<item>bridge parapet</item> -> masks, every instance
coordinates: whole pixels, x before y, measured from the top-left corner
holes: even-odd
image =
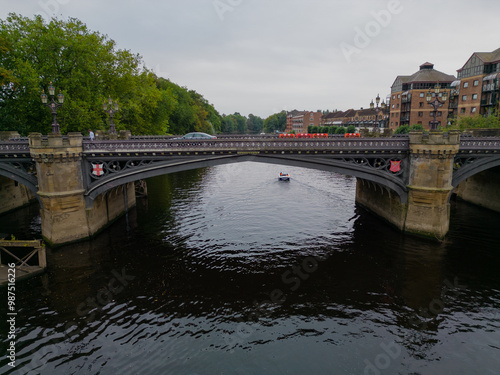
[[[95,153],[146,152],[167,151],[165,152],[216,151],[249,151],[253,150],[264,151],[318,151],[367,152],[405,152],[409,150],[409,138],[384,138],[372,139],[352,138],[348,139],[275,139],[269,140],[221,139],[200,141],[161,139],[150,140],[136,139],[117,141],[111,141],[83,142],[83,149],[85,153]]]

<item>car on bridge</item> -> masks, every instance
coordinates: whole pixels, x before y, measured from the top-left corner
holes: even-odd
[[[175,139],[199,140],[206,139],[216,139],[217,137],[213,135],[210,135],[206,133],[200,132],[190,132],[192,133],[188,133],[181,137]]]

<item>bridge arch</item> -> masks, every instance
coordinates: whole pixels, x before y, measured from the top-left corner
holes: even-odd
[[[386,172],[354,163],[349,163],[340,159],[334,159],[322,156],[311,156],[307,158],[294,158],[290,155],[263,155],[239,154],[237,155],[211,156],[201,157],[197,159],[175,159],[171,161],[161,161],[140,166],[118,173],[109,175],[102,179],[89,185],[85,193],[86,202],[88,207],[92,206],[93,202],[98,196],[115,187],[142,179],[178,172],[212,166],[249,161],[254,162],[300,167],[333,172],[375,182],[393,191],[399,196],[401,203],[407,203],[408,191],[404,179],[390,174]]]
[[[500,166],[500,155],[495,155],[495,156],[476,158],[472,158],[469,160],[466,159],[464,164],[461,168],[457,169],[453,175],[452,181],[452,185],[455,189],[462,182],[471,177],[477,174],[486,170]]]
[[[0,175],[10,179],[19,183],[23,185],[31,191],[36,198],[39,204],[42,205],[41,200],[38,194],[38,185],[36,177],[26,172],[19,163],[0,163]]]

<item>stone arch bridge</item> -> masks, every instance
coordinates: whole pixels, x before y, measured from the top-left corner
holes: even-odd
[[[122,139],[96,141],[84,140],[80,133],[70,133],[66,136],[51,134],[45,137],[38,133],[30,134],[29,138],[16,138],[0,143],[0,174],[24,185],[35,194],[40,203],[42,220],[42,234],[49,243],[60,244],[91,237],[135,203],[133,184],[137,180],[169,173],[215,165],[245,161],[254,161],[326,170],[353,176],[358,179],[356,201],[405,232],[440,238],[444,237],[449,228],[449,199],[452,191],[462,182],[481,172],[500,166],[500,138],[460,138],[459,132],[446,133],[413,133],[409,136],[381,138],[280,139],[273,137],[239,137],[199,141],[182,140],[165,137],[129,137]]]

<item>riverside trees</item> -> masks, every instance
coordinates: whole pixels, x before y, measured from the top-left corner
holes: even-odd
[[[40,15],[32,19],[11,13],[5,20],[0,20],[0,130],[16,130],[25,135],[30,132],[49,133],[51,126],[50,111],[41,105],[40,96],[42,89],[47,88],[50,82],[65,95],[65,103],[58,111],[58,120],[61,126],[61,132],[77,131],[81,132],[90,129],[107,129],[107,115],[102,109],[103,102],[109,97],[119,101],[120,109],[115,116],[116,128],[131,130],[133,134],[180,134],[192,131],[202,131],[212,133],[220,131],[221,117],[211,104],[200,94],[159,77],[143,66],[142,57],[127,50],[117,49],[114,41],[98,32],[90,31],[84,23],[74,18],[63,21],[54,18],[47,24]]]

